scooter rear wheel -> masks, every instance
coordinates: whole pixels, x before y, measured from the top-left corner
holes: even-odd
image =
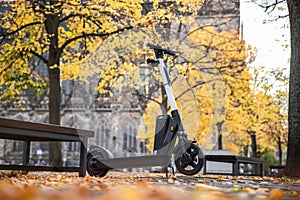
[[[198,173],[202,168],[204,164],[204,158],[202,150],[196,145],[192,143],[189,147],[184,153],[180,155],[176,155],[177,160],[176,158],[175,163],[176,167],[179,171],[180,172],[185,175],[194,175]]]
[[[107,154],[104,149],[102,149],[99,147],[95,148],[93,148],[89,153],[88,151],[87,160],[87,171],[90,176],[104,177],[108,172],[110,170],[106,169],[102,169],[98,167],[97,166],[97,162],[99,163],[101,159],[107,159],[109,158]]]

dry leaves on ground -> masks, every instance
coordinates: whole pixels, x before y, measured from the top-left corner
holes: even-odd
[[[30,173],[28,174],[19,174],[15,176],[6,176],[0,179],[0,200],[49,200],[53,199],[58,200],[145,200],[193,200],[208,199],[213,200],[264,199],[279,200],[287,196],[286,192],[277,188],[273,189],[259,188],[255,189],[248,187],[239,188],[234,186],[239,184],[237,179],[232,187],[223,188],[210,185],[206,178],[193,177],[193,181],[183,181],[176,177],[166,178],[161,174],[141,174],[115,173],[111,176],[100,178],[87,176],[83,178],[79,178],[76,174],[68,173]],[[227,185],[226,178],[219,177],[216,179],[220,185]],[[296,191],[292,191],[288,196],[299,196]]]

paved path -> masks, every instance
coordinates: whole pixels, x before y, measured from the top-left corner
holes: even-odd
[[[285,178],[257,177],[245,177],[201,175],[191,176],[184,176],[181,174],[167,177],[161,173],[144,173],[122,172],[109,172],[104,178],[92,177],[88,176],[81,178],[75,173],[32,172],[28,174],[13,174],[12,176],[0,175],[0,200],[14,200],[18,199],[27,200],[47,200],[51,199],[62,200],[150,200],[200,200],[204,199],[215,200],[255,200],[259,199],[269,200],[267,199],[276,200],[284,199],[295,200],[300,200],[300,180],[293,180]]]
[[[152,183],[154,187],[177,187],[182,188],[188,190],[204,190],[219,191],[224,193],[230,196],[243,196],[244,199],[270,199],[270,191],[275,190],[273,191],[279,190],[284,192],[284,196],[282,199],[300,200],[300,180],[295,179],[281,178],[265,177],[237,176],[239,177],[231,176],[203,175],[189,176],[185,176],[180,174],[172,175],[168,178],[166,178],[166,175],[161,173],[143,173],[117,172],[113,172],[108,174],[108,175],[105,179],[115,180],[116,181],[124,179],[127,184],[132,184],[141,181]]]

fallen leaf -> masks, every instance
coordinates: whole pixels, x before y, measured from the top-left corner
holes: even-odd
[[[250,188],[243,188],[243,192],[248,192],[246,193],[254,194],[255,192],[256,191]]]
[[[292,191],[288,194],[291,196],[297,196],[298,194],[298,192],[296,191]]]
[[[277,189],[272,189],[270,192],[270,196],[269,194],[270,200],[280,200],[282,199],[284,195],[284,191],[280,189],[275,188]]]
[[[145,188],[149,188],[150,187],[150,183],[148,182],[142,181],[140,181],[135,184],[139,187]]]

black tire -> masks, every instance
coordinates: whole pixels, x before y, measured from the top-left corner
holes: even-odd
[[[108,157],[103,154],[103,152],[96,149],[94,149],[90,152],[88,152],[87,159],[87,171],[90,176],[104,177],[108,172],[109,171],[108,169],[104,169],[98,168],[97,167],[95,163],[100,162],[99,160],[104,159],[108,159]]]
[[[180,172],[185,175],[194,175],[198,173],[202,168],[204,164],[204,156],[202,151],[197,145],[193,144],[191,144],[187,150],[186,151],[186,152],[180,155],[176,155],[176,158],[175,163],[176,167],[179,171]]]

